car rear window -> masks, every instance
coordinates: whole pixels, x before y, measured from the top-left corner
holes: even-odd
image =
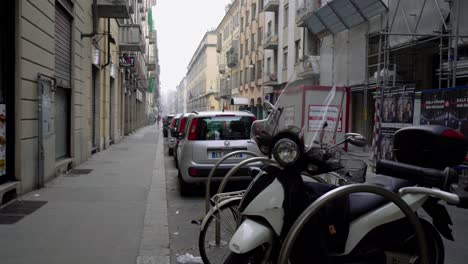
[[[214,116],[212,117],[202,117],[198,118],[197,133],[197,140],[240,140],[249,139],[250,135],[250,131],[252,122],[254,121],[254,117],[244,116]]]

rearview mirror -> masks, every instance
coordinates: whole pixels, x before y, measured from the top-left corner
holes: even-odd
[[[355,146],[359,147],[363,147],[367,145],[367,139],[363,136],[361,134],[355,133],[346,133],[345,136],[346,141]]]

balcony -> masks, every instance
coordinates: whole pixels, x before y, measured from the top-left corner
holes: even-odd
[[[264,39],[264,49],[277,49],[278,47],[278,37],[275,33],[269,32],[267,32],[267,34]]]
[[[154,56],[149,56],[149,58],[147,64],[147,71],[155,71],[156,69],[156,56],[152,55]]]
[[[298,75],[301,77],[311,77],[316,76],[320,74],[320,56],[308,55],[310,56],[306,56],[298,66],[300,67],[299,70]]]
[[[144,52],[145,50],[145,42],[141,30],[140,25],[136,24],[123,24],[125,25],[120,25],[119,30],[119,43],[120,51],[127,52],[125,51]]]
[[[224,74],[226,71],[226,65],[224,64],[219,64],[218,67],[218,71],[220,74]]]
[[[219,97],[225,99],[227,99],[231,97],[231,94],[230,83],[232,80],[225,79],[221,79],[220,84],[221,85],[220,88]]]
[[[116,18],[127,19],[130,17],[129,6],[129,0],[97,0],[97,12],[99,17],[104,18]]]
[[[148,36],[149,40],[149,44],[155,44],[156,42],[156,31],[150,31]]]
[[[238,53],[235,48],[230,48],[226,53],[227,66],[230,68],[236,67],[238,64]]]
[[[264,76],[264,80],[263,85],[276,85],[278,84],[277,73],[275,72],[273,73],[266,73]]]
[[[315,1],[303,0],[297,0],[296,7],[296,23],[298,27],[303,27],[305,26],[305,22],[310,15],[312,15],[313,11],[320,7],[320,4]]]
[[[278,0],[265,0],[264,3],[263,11],[266,12],[278,12],[280,4],[280,1]]]

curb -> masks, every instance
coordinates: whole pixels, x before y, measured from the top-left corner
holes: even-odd
[[[156,127],[157,133],[156,152],[150,188],[148,194],[144,223],[138,255],[136,259],[136,264],[170,264],[170,259],[169,236],[168,225],[166,187],[165,167],[164,163],[163,140],[162,134],[160,129]]]

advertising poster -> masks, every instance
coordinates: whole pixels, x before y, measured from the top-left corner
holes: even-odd
[[[318,131],[322,129],[324,125],[324,121],[326,121],[326,126],[325,130],[329,132],[334,132],[336,126],[338,121],[338,132],[341,132],[342,124],[341,126],[342,118],[339,119],[340,113],[340,106],[335,106],[315,105],[309,105],[308,126],[308,131]]]
[[[4,104],[0,104],[0,176],[2,176],[6,174],[6,105]]]
[[[468,137],[468,87],[460,87],[455,88],[432,90],[423,92],[421,100],[421,119],[420,121],[421,125],[426,125],[430,124],[447,126],[456,130]]]
[[[382,116],[380,148],[380,159],[392,160],[394,159],[393,152],[393,136],[396,131],[402,128],[413,125],[414,115],[414,87],[408,86],[404,86],[400,87],[392,87],[387,90],[384,95]]]

